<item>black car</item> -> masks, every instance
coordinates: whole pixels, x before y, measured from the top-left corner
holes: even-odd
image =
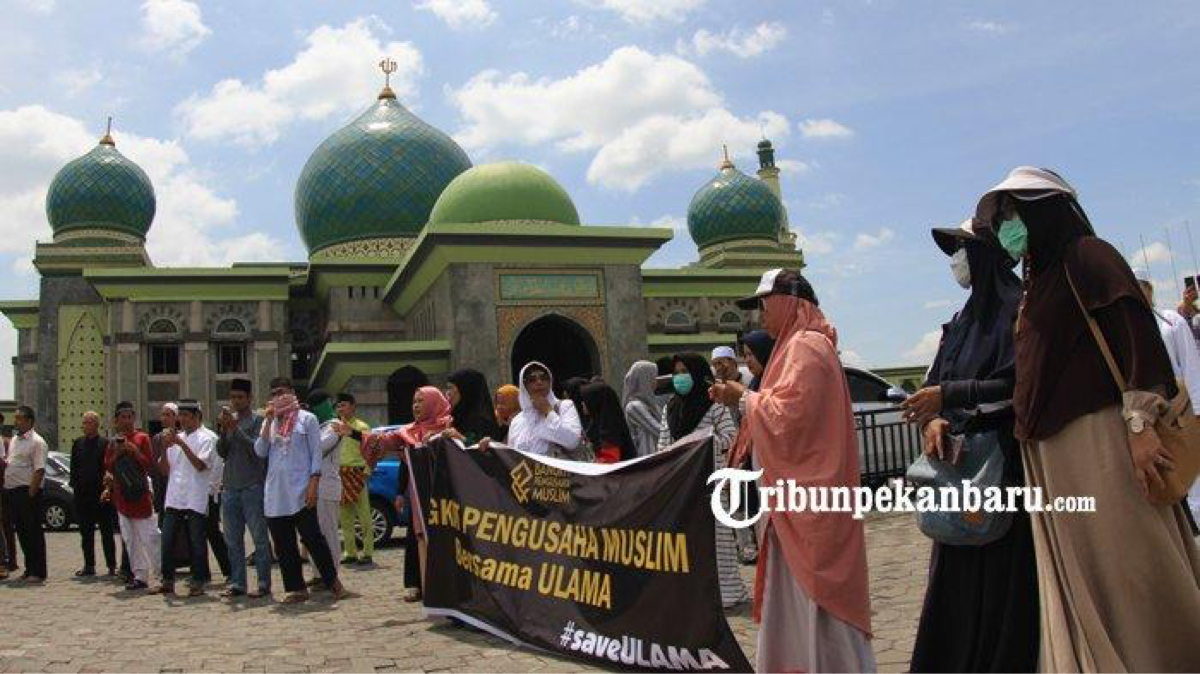
[[[42,487],[41,502],[43,528],[52,531],[66,531],[76,522],[73,491],[69,484],[70,468],[69,455],[52,451],[47,458],[45,474]]]

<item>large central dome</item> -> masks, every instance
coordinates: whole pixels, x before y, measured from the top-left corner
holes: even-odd
[[[333,134],[320,145],[304,166],[296,187],[295,204],[297,225],[310,255],[337,244],[367,239],[416,236],[427,221],[432,207],[447,184],[472,165],[466,153],[447,135],[422,121],[397,102],[389,90],[384,91],[377,103],[348,125]]]

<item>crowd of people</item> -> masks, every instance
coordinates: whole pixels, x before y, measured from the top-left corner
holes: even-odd
[[[1178,313],[1153,310],[1150,284],[1141,283],[1115,248],[1096,236],[1069,183],[1049,170],[1020,167],[980,199],[975,215],[958,228],[932,231],[968,301],[947,324],[924,386],[904,403],[906,419],[921,428],[925,454],[948,460],[954,442],[985,436],[1003,452],[1005,486],[1039,486],[1047,496],[1095,496],[1096,513],[1019,512],[1003,537],[979,546],[934,542],[926,595],[911,662],[912,671],[1178,671],[1200,667],[1200,559],[1186,502],[1160,506],[1146,497],[1174,461],[1153,429],[1182,382],[1200,413],[1200,321],[1191,284]],[[186,540],[191,596],[205,592],[210,546],[227,580],[226,596],[269,596],[273,555],[279,561],[287,602],[304,601],[311,586],[343,596],[340,565],[372,563],[370,526],[366,484],[379,457],[448,437],[485,452],[497,444],[570,460],[614,463],[659,452],[696,433],[711,434],[712,464],[762,470],[762,484],[795,479],[810,487],[858,487],[859,451],[850,396],[839,358],[837,332],[823,314],[811,284],[797,271],[772,269],[740,307],[758,311],[762,327],[706,356],[694,353],[632,364],[618,389],[596,376],[556,382],[551,368],[535,360],[521,368],[516,383],[491,390],[481,372],[468,369],[450,374],[445,389],[426,386],[414,393],[412,423],[378,432],[356,416],[354,396],[313,391],[301,403],[289,379],[276,378],[264,409],[253,410],[250,381],[237,380],[211,431],[194,399],[163,406],[163,431],[152,437],[138,430],[132,404],[116,405],[111,439],[99,436],[99,415],[86,413],[71,461],[84,563],[77,576],[95,575],[94,532],[99,527],[108,574],[117,574],[114,517],[119,524],[128,590],[174,593],[177,545]],[[718,524],[715,549],[721,600],[726,608],[751,600],[759,630],[756,667],[761,671],[871,671],[875,669],[864,526],[849,513],[772,511],[753,528],[734,531]],[[29,582],[46,578],[45,545],[34,511],[46,455],[31,408],[21,406],[6,454],[3,508],[18,532]],[[409,466],[401,471],[396,509],[410,512],[404,555],[405,599],[418,602],[427,565],[420,499],[412,497],[414,477]],[[759,565],[752,593],[741,580],[739,562]],[[246,529],[254,543],[255,588],[247,578]],[[317,575],[304,580],[300,543]]]

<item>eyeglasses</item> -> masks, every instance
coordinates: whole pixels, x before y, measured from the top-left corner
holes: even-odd
[[[526,383],[531,383],[537,381],[549,381],[550,378],[548,373],[541,371],[535,371],[527,374],[522,380]]]

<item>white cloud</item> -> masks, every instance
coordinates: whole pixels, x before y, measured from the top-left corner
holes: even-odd
[[[455,30],[480,28],[485,27],[494,22],[497,16],[486,0],[426,0],[415,5],[417,9],[431,12],[439,19]]]
[[[810,172],[816,164],[804,161],[789,159],[776,159],[776,167],[784,173],[799,175]]]
[[[831,119],[807,119],[800,122],[798,126],[804,138],[813,139],[824,139],[847,138],[854,136],[854,131],[838,122]]]
[[[73,69],[65,71],[58,75],[57,79],[69,97],[75,97],[85,93],[104,78],[98,67],[92,66],[84,69]]]
[[[936,354],[941,340],[942,332],[939,328],[925,333],[915,345],[903,354],[905,358],[914,361],[918,364],[926,364],[931,363]]]
[[[788,121],[776,112],[762,112],[755,116],[739,117],[723,107],[723,98],[705,74],[693,63],[674,55],[656,55],[628,45],[612,52],[605,60],[561,79],[533,79],[523,72],[505,76],[494,70],[482,71],[449,95],[467,124],[456,137],[469,150],[488,150],[504,144],[537,145],[552,143],[562,152],[596,152],[586,172],[590,183],[633,191],[664,171],[716,166],[721,144],[728,144],[736,156],[743,147],[748,155],[764,133],[778,139],[788,135]]]
[[[54,11],[56,3],[55,0],[20,0],[19,4],[28,10],[37,13],[48,14]]]
[[[702,57],[714,52],[725,52],[744,59],[758,56],[772,49],[781,43],[787,35],[786,27],[780,22],[764,22],[747,31],[736,27],[722,33],[714,33],[704,29],[697,30],[689,41],[680,40],[677,44],[677,50],[681,53],[690,53]]]
[[[844,349],[839,351],[839,356],[842,363],[847,366],[863,369],[870,369],[870,363],[856,351],[849,349]]]
[[[890,229],[885,227],[879,229],[877,233],[860,233],[856,235],[854,242],[854,248],[857,252],[876,248],[890,241],[894,238],[894,232]]]
[[[809,254],[827,255],[833,252],[837,234],[833,232],[819,231],[808,233],[796,227],[791,227],[792,232],[796,234],[798,245],[807,257]]]
[[[839,193],[826,193],[815,197],[803,203],[804,207],[821,210],[830,210],[839,208],[846,203],[846,195]]]
[[[1127,259],[1131,267],[1145,269],[1148,265],[1153,265],[1157,263],[1168,263],[1171,258],[1171,251],[1163,242],[1153,242],[1143,248],[1139,248],[1129,255]]]
[[[968,29],[974,31],[994,34],[998,35],[1008,33],[1013,27],[1009,24],[987,20],[974,20],[967,24]]]
[[[627,22],[633,24],[647,24],[663,20],[679,22],[685,19],[688,14],[703,5],[706,0],[593,0],[589,1],[585,0],[584,4],[614,12]]]
[[[142,5],[143,42],[149,49],[157,51],[171,51],[178,55],[183,55],[192,50],[211,34],[211,30],[204,24],[199,5],[188,0],[147,0]]]
[[[319,26],[305,38],[306,46],[286,66],[266,71],[258,82],[249,83],[231,78],[216,83],[207,95],[191,97],[175,109],[188,135],[203,140],[230,140],[245,145],[270,144],[278,139],[286,126],[301,121],[319,121],[365,108],[381,87],[380,73],[372,60],[383,54],[397,62],[398,69],[391,77],[392,88],[401,99],[411,99],[415,92],[415,80],[423,71],[421,53],[409,42],[383,42],[377,33],[388,30],[375,19],[359,18],[341,27]]]

